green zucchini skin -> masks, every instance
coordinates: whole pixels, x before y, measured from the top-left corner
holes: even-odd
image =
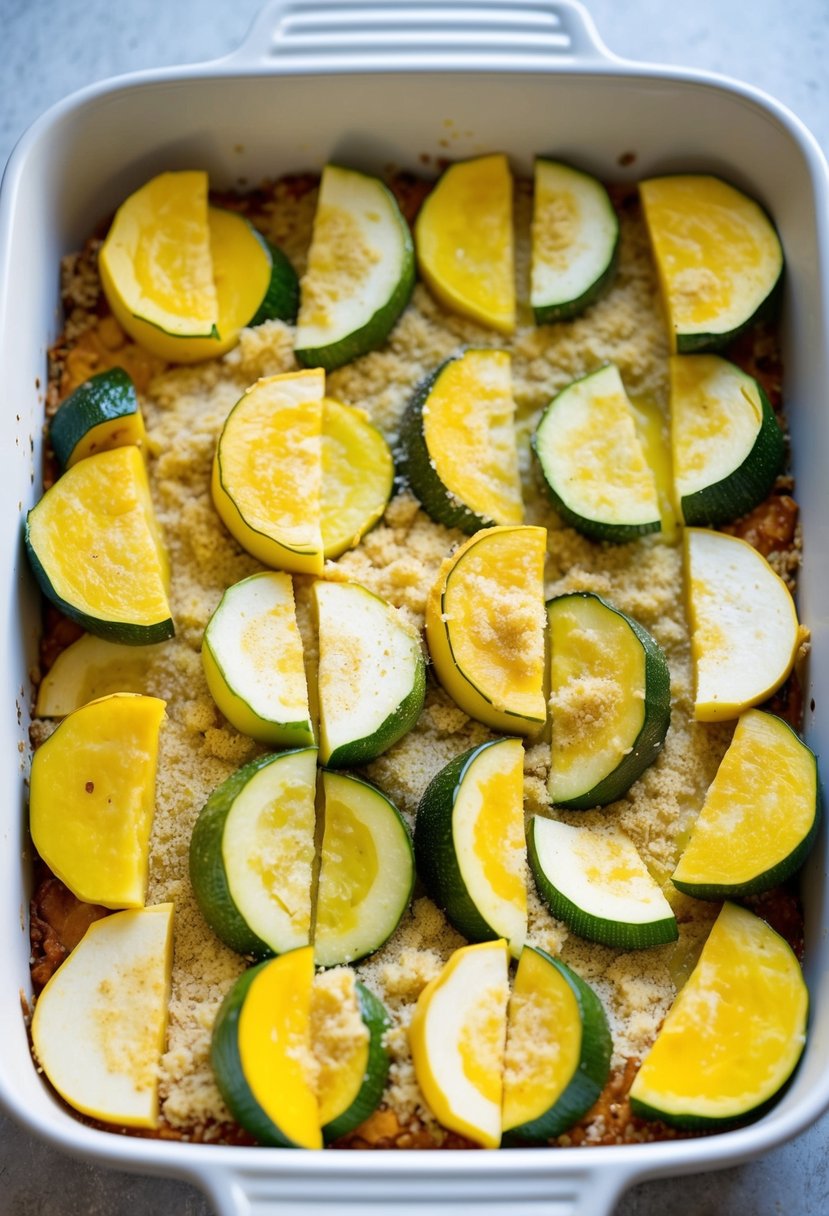
[[[571,320],[599,301],[611,289],[618,270],[620,237],[617,237],[612,256],[605,271],[587,290],[574,300],[557,304],[533,307],[534,322],[538,326],[549,325]]]
[[[670,670],[664,652],[652,636],[634,619],[608,603],[602,597],[590,592],[578,592],[548,600],[547,605],[548,614],[552,604],[563,599],[597,600],[605,608],[623,619],[640,643],[645,655],[645,719],[631,750],[617,767],[600,782],[580,796],[556,803],[559,807],[576,810],[587,810],[606,805],[620,799],[656,758],[664,745],[671,719],[671,699]]]
[[[222,857],[222,844],[226,820],[234,803],[252,777],[262,769],[290,754],[310,750],[304,747],[258,757],[241,767],[213,791],[201,811],[194,827],[189,848],[189,875],[196,901],[206,922],[225,945],[239,954],[261,958],[272,957],[274,950],[253,932],[238,910],[230,890]]]
[[[785,264],[781,262],[781,267],[777,280],[766,297],[752,314],[732,330],[720,333],[675,334],[676,353],[681,354],[711,353],[721,350],[729,345],[755,325],[763,321],[770,321],[774,319],[779,310],[782,298]]]
[[[30,565],[42,592],[62,613],[79,624],[88,632],[109,641],[138,646],[148,645],[164,641],[174,636],[175,628],[172,618],[167,618],[149,625],[125,622],[112,622],[88,615],[60,597],[56,592],[30,538],[28,517],[24,533],[24,541]]]
[[[346,767],[361,766],[375,759],[404,737],[414,726],[424,706],[426,687],[426,667],[424,657],[420,654],[416,665],[414,683],[410,691],[379,728],[370,735],[345,743],[334,749],[326,762],[326,768],[339,769]]]
[[[779,1089],[769,1098],[759,1104],[734,1113],[733,1115],[720,1117],[704,1116],[687,1113],[668,1112],[652,1106],[634,1097],[630,1098],[631,1111],[637,1118],[664,1123],[680,1130],[699,1133],[728,1131],[755,1122],[777,1105],[792,1084],[802,1061],[802,1054],[795,1065],[791,1074]]]
[[[564,963],[556,959],[539,947],[530,947],[559,973],[572,991],[579,1009],[583,1026],[581,1053],[578,1067],[567,1087],[552,1107],[538,1118],[512,1128],[504,1134],[504,1144],[509,1145],[527,1141],[536,1143],[551,1140],[563,1134],[579,1120],[597,1101],[608,1079],[612,1052],[612,1040],[604,1007],[592,988]]]
[[[348,1109],[335,1119],[323,1126],[322,1131],[325,1142],[329,1143],[350,1134],[374,1112],[382,1099],[389,1071],[389,1057],[383,1038],[392,1024],[383,1003],[359,981],[355,981],[355,986],[361,1017],[369,1032],[369,1052],[364,1080],[354,1101]]]
[[[491,527],[496,522],[472,511],[444,486],[432,464],[423,429],[423,411],[442,374],[450,364],[463,357],[462,351],[447,359],[418,385],[405,411],[400,432],[398,470],[429,516],[437,522],[451,528],[458,528],[470,536],[482,528]]]
[[[128,374],[121,367],[115,367],[93,375],[66,397],[51,420],[49,428],[49,437],[56,457],[62,469],[66,468],[74,450],[90,429],[103,423],[138,413],[139,405],[134,385]]]
[[[212,1034],[210,1056],[216,1083],[222,1097],[236,1122],[250,1132],[261,1144],[283,1148],[298,1148],[269,1117],[256,1100],[245,1080],[238,1043],[239,1022],[245,998],[251,985],[261,970],[269,963],[265,961],[245,971],[226,995],[217,1015]]]
[[[683,519],[687,525],[715,527],[744,515],[764,500],[771,491],[784,462],[785,452],[785,439],[769,400],[761,386],[757,384],[763,415],[761,426],[754,445],[747,459],[727,477],[694,493],[681,497],[680,508]]]
[[[272,268],[270,281],[265,295],[257,311],[248,323],[248,327],[255,327],[268,320],[277,319],[293,326],[296,322],[299,306],[299,282],[298,277],[291,263],[283,251],[268,241],[254,228],[256,235],[270,256]]]
[[[501,936],[483,918],[466,889],[455,854],[453,834],[453,806],[469,768],[484,750],[502,741],[496,738],[474,747],[449,762],[432,780],[423,794],[417,810],[414,835],[415,861],[418,875],[435,903],[439,906],[455,929],[471,943],[496,940]]]

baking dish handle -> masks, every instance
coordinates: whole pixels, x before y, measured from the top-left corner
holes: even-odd
[[[210,1194],[218,1216],[427,1216],[448,1211],[453,1216],[611,1216],[623,1189],[631,1183],[630,1174],[603,1164],[604,1168],[562,1169],[547,1165],[543,1169],[517,1168],[495,1172],[487,1169],[449,1173],[423,1162],[416,1173],[410,1168],[401,1170],[397,1161],[394,1170],[372,1170],[364,1165],[356,1170],[321,1172],[312,1181],[306,1172],[218,1169],[201,1175],[196,1182]]]
[[[558,63],[570,65],[589,64],[616,58],[605,48],[587,11],[575,0],[441,0],[269,0],[258,14],[243,44],[224,61],[236,70],[272,68],[281,73],[317,71],[378,71],[451,67],[455,70],[497,68],[548,70]]]

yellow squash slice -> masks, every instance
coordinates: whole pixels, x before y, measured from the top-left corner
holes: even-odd
[[[528,735],[538,731],[546,721],[546,707],[543,689],[545,652],[544,565],[546,550],[546,529],[527,526],[501,526],[478,532],[443,563],[440,574],[428,597],[426,613],[427,640],[438,678],[463,711],[497,730]]]
[[[321,574],[323,567],[323,541],[320,517],[322,400],[324,393],[324,373],[318,369],[265,378],[251,387],[231,411],[219,439],[213,467],[212,490],[215,507],[231,534],[249,552],[269,566],[301,573]]]
[[[720,721],[737,717],[743,710],[764,701],[778,689],[793,668],[800,637],[795,607],[789,590],[762,555],[744,541],[723,533],[686,527],[684,535],[692,651],[696,680],[694,716],[699,721]]]
[[[167,903],[135,911],[120,912],[93,923],[38,997],[32,1023],[32,1038],[35,1055],[52,1085],[74,1109],[92,1118],[121,1125],[153,1129],[158,1123],[158,1064],[165,1045],[172,954],[173,904]]]
[[[136,645],[162,641],[175,632],[168,602],[169,567],[153,511],[143,458],[137,448],[128,446],[101,453],[79,462],[63,474],[27,516],[26,541],[30,561],[43,593],[65,613],[91,632],[108,639]]]
[[[30,829],[36,849],[55,875],[81,900],[114,908],[143,907],[146,895],[149,839],[154,809],[155,778],[159,731],[166,703],[156,698],[132,694],[115,694],[93,702],[68,715],[49,738],[36,751],[32,761],[30,799]]]
[[[322,450],[321,529],[325,559],[332,559],[358,544],[363,535],[380,520],[391,494],[394,478],[394,463],[388,444],[363,411],[326,397],[323,402],[322,425]]]
[[[449,309],[506,334],[513,332],[516,322],[512,217],[512,178],[506,156],[498,154],[454,164],[448,168],[422,206],[415,225],[415,238],[419,267],[423,278],[439,302]]]
[[[673,875],[674,886],[695,897],[717,899],[755,894],[779,884],[801,865],[811,846],[819,823],[817,759],[783,720],[758,710],[749,710],[740,718],[730,746],[709,789],[688,844]]]
[[[630,1098],[634,1114],[691,1129],[714,1128],[758,1116],[791,1075],[804,1048],[809,995],[792,948],[764,922],[748,910],[727,902],[716,921],[694,971],[679,994],[633,1084]]]
[[[459,1133],[486,1148],[498,1148],[501,1137],[502,1076],[506,1033],[506,1013],[508,997],[508,948],[503,940],[464,947],[454,953],[437,978],[430,982],[420,994],[408,1033],[418,1084],[436,1119],[446,1128]]]
[[[162,645],[138,647],[107,641],[87,633],[62,651],[40,684],[35,709],[35,716],[43,718],[61,718],[93,700],[118,692],[151,693],[149,671],[150,663],[162,650]]]
[[[727,183],[713,176],[687,174],[653,179],[640,184],[640,192],[655,256],[673,344],[679,354],[713,349],[727,344],[737,333],[752,322],[777,285],[783,266],[782,248],[773,226],[760,205]]]

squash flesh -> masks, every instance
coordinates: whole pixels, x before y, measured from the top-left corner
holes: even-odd
[[[318,1067],[317,1086],[320,1125],[324,1127],[338,1118],[351,1107],[360,1092],[369,1062],[370,1031],[362,1020],[354,972],[345,968],[315,976],[311,1000],[311,1042]],[[345,1022],[353,1033],[346,1039],[342,1031]]]
[[[728,476],[746,460],[753,447],[763,421],[763,411],[755,382],[718,356],[696,355],[692,356],[673,356],[670,361],[671,385],[672,447],[677,494],[679,498],[695,493]]]
[[[382,516],[391,493],[394,475],[393,459],[384,438],[361,411],[326,397],[322,409],[321,493],[320,520],[325,559],[335,558],[358,543],[361,538]]]
[[[447,490],[474,513],[498,524],[522,523],[523,515],[514,422],[515,407],[511,396],[509,355],[503,351],[472,350],[448,364],[440,374],[422,410],[425,443],[438,477]]]

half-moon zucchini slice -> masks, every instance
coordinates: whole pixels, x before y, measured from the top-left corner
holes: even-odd
[[[91,455],[117,447],[129,445],[141,446],[145,437],[144,423],[133,382],[123,369],[114,367],[92,376],[71,393],[61,404],[50,423],[49,436],[56,457],[63,470]]]
[[[320,510],[322,539],[325,559],[334,559],[356,544],[381,519],[392,492],[394,480],[394,463],[390,449],[383,436],[371,423],[364,411],[326,397],[322,403],[321,498]]]

